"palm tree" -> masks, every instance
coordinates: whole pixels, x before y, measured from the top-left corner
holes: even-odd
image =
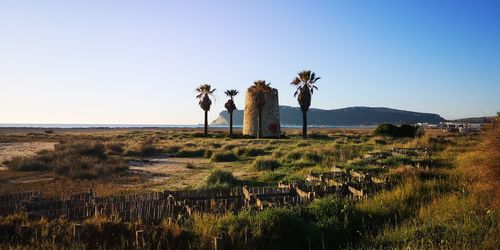
[[[195,97],[199,99],[199,103],[200,107],[204,110],[205,114],[204,119],[204,136],[208,136],[208,112],[212,103],[212,102],[208,96],[212,96],[216,89],[211,89],[211,85],[207,84],[202,84],[195,90],[199,94]]]
[[[239,93],[238,90],[232,89],[230,90],[226,90],[225,93],[230,99],[225,103],[225,107],[227,110],[229,114],[230,119],[229,128],[229,135],[232,136],[233,134],[233,111],[236,110],[236,106],[235,106],[233,97],[237,95]]]
[[[249,89],[250,91],[254,93],[254,103],[258,110],[258,128],[257,126],[258,131],[257,138],[261,138],[262,136],[262,112],[264,107],[266,103],[265,98],[265,94],[270,92],[271,90],[270,83],[266,84],[266,80],[260,80],[253,82],[254,86],[253,84]]]
[[[314,89],[319,89],[314,85],[316,81],[320,79],[320,77],[316,77],[315,73],[309,70],[305,70],[298,73],[298,77],[297,77],[290,83],[298,88],[294,94],[294,98],[296,95],[303,114],[303,139],[307,139],[307,112],[309,109],[311,102],[311,96],[313,93]]]

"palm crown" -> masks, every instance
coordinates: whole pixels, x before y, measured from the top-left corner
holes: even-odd
[[[226,90],[224,93],[229,97],[230,97],[231,100],[233,100],[233,97],[237,95],[239,92],[239,91],[235,89],[230,89],[232,90]]]
[[[206,111],[210,110],[210,107],[212,103],[209,97],[210,96],[212,96],[216,89],[211,89],[211,85],[207,84],[201,84],[196,90],[196,92],[199,94],[195,97],[199,99],[200,99],[199,104],[202,109]]]
[[[253,83],[253,85],[248,89],[252,92],[255,93],[254,100],[255,105],[258,109],[262,109],[264,107],[265,103],[265,98],[264,94],[270,92],[271,90],[270,83],[266,83],[266,81],[264,80],[258,80]]]
[[[236,108],[235,104],[234,103],[233,97],[237,95],[239,92],[238,90],[232,89],[230,90],[226,90],[224,93],[230,98],[225,104],[225,108],[229,111],[227,112],[232,113]]]
[[[271,90],[270,83],[266,83],[266,81],[264,80],[256,80],[258,81],[254,81],[253,85],[250,88],[251,91],[256,92],[267,92]]]
[[[319,89],[314,85],[317,80],[321,79],[321,77],[316,77],[315,73],[309,70],[305,70],[298,73],[298,77],[294,77],[296,78],[290,83],[298,88],[297,89],[293,96],[298,96],[298,101],[303,111],[307,111],[309,109],[311,101],[311,95],[315,89]]]

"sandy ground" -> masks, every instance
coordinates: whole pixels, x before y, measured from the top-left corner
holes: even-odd
[[[155,187],[170,186],[181,187],[190,186],[202,180],[208,170],[210,164],[209,160],[202,158],[187,158],[165,157],[157,157],[155,158],[147,158],[135,160],[129,162],[130,168],[129,172],[143,176],[148,179],[148,183],[142,183],[148,186],[157,186]],[[13,143],[0,143],[0,170],[7,170],[1,163],[16,156],[26,156],[33,155],[40,150],[49,149],[53,149],[56,143],[54,142],[15,142]],[[12,173],[2,180],[11,183],[24,183],[50,181],[55,178],[49,173]]]
[[[129,172],[142,175],[146,177],[151,181],[150,185],[159,187],[164,186],[175,187],[179,188],[193,185],[202,180],[209,168],[210,163],[209,160],[202,158],[188,158],[166,157],[160,158],[146,158],[141,160],[129,162],[130,168]]]
[[[54,142],[18,142],[14,143],[0,143],[0,169],[5,169],[2,165],[3,162],[12,158],[16,156],[27,156],[32,155],[39,151],[46,149],[49,150],[53,149],[56,143]]]

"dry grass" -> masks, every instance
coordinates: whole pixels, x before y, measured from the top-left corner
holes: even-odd
[[[466,153],[458,156],[457,160],[458,164],[458,169],[465,177],[470,190],[480,195],[489,197],[488,201],[495,209],[500,209],[500,134],[499,121],[497,121],[497,126],[486,132],[483,137],[483,141],[479,144],[475,150]]]
[[[314,129],[315,138],[304,142],[300,137],[300,130],[286,130],[291,139],[276,140],[234,139],[222,138],[219,132],[215,136],[220,138],[197,138],[192,130],[155,130],[81,131],[70,134],[56,130],[51,134],[0,134],[0,140],[23,141],[49,140],[60,141],[87,139],[106,144],[106,153],[123,159],[146,160],[155,158],[144,158],[142,152],[152,152],[156,154],[169,154],[168,159],[177,154],[186,156],[180,173],[169,172],[158,182],[142,173],[129,172],[95,180],[74,180],[43,171],[41,177],[54,177],[50,180],[35,182],[18,182],[24,178],[36,178],[37,173],[4,171],[0,177],[0,193],[16,192],[28,190],[43,190],[46,194],[56,196],[80,192],[92,187],[99,195],[107,195],[154,190],[200,187],[206,185],[231,185],[255,181],[274,182],[285,179],[302,178],[310,170],[323,171],[336,164],[363,163],[358,157],[371,150],[381,150],[396,147],[430,147],[436,154],[434,160],[443,159],[450,162],[451,166],[443,167],[436,161],[430,161],[428,168],[397,167],[408,160],[415,161],[419,159],[390,159],[392,166],[387,171],[394,184],[392,188],[356,204],[331,197],[318,200],[310,205],[301,207],[269,209],[261,213],[249,212],[221,216],[207,215],[181,219],[178,224],[161,223],[161,229],[151,226],[151,233],[154,244],[160,239],[179,243],[179,248],[209,248],[213,236],[225,235],[225,244],[237,248],[288,247],[321,249],[338,248],[344,246],[372,248],[498,248],[499,231],[498,188],[500,139],[498,130],[492,130],[483,135],[483,141],[478,144],[477,136],[444,135],[434,129],[421,138],[398,139],[373,136],[370,129],[360,130]],[[114,230],[121,235],[123,242],[116,247],[131,248],[134,244],[126,237],[137,228],[149,228],[139,223],[124,223],[106,218],[95,218],[85,222],[86,229],[98,240],[88,246],[105,247],[108,242],[104,235]],[[67,237],[67,232],[58,231],[57,223],[63,228],[69,225],[65,222],[41,222],[32,222],[42,228],[49,228],[55,237]],[[262,158],[271,158],[280,163],[270,170],[256,171],[252,163]],[[42,241],[40,247],[63,248],[83,247],[77,244]],[[162,166],[154,165],[152,169],[165,173],[169,165]],[[140,172],[151,166],[145,165],[133,169]],[[135,152],[129,157],[124,155],[128,148]],[[10,226],[12,221],[18,219],[12,218],[4,222]],[[231,162],[217,162],[226,160],[229,151]],[[194,167],[185,167],[191,161],[196,163]],[[213,156],[213,163],[203,158]]]

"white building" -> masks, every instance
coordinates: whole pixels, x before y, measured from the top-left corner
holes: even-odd
[[[480,132],[481,130],[481,125],[480,123],[476,123],[456,122],[440,122],[440,127],[444,129],[444,132],[466,133],[473,132]]]

